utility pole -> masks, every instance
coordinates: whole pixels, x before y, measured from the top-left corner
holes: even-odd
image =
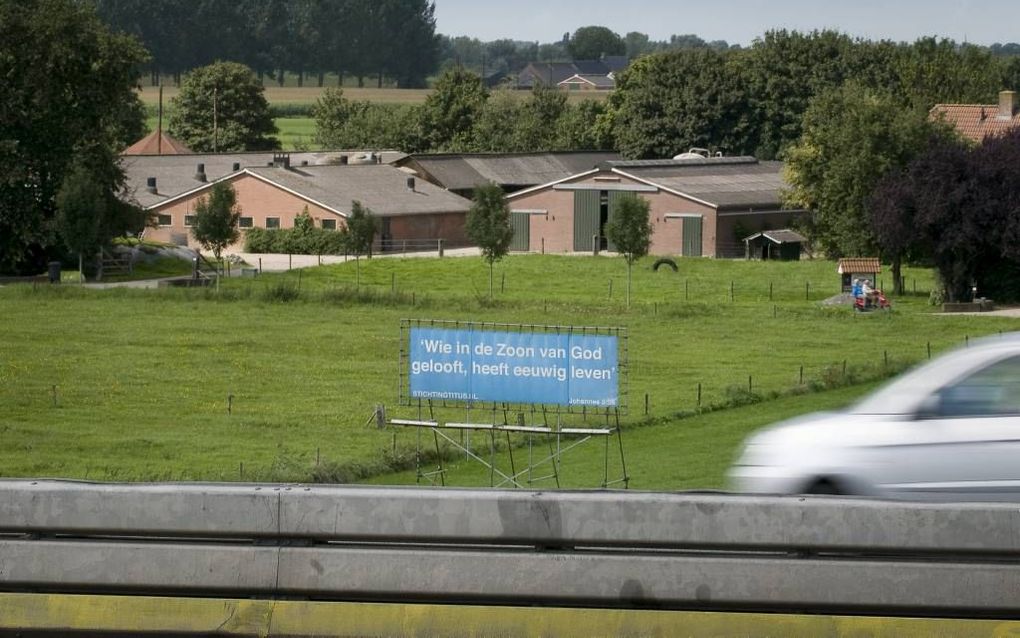
[[[218,87],[214,87],[213,94],[213,152],[218,153],[218,132],[217,109],[218,91]]]

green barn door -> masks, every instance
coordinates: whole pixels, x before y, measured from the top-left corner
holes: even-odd
[[[574,194],[574,252],[588,252],[592,250],[592,236],[601,235],[600,228],[600,190],[576,190]]]
[[[510,251],[525,252],[530,251],[530,214],[521,212],[511,212],[510,219],[513,235],[510,246]]]
[[[615,215],[615,210],[616,204],[621,198],[628,197],[637,197],[635,193],[623,191],[608,191],[608,212],[607,223],[613,219]],[[607,237],[607,250],[614,252],[616,252],[616,246],[610,239],[609,241],[604,229],[603,227],[602,231],[602,235]]]
[[[682,242],[682,256],[702,256],[702,217],[683,217]]]

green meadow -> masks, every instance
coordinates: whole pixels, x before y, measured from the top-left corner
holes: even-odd
[[[740,440],[756,427],[799,413],[845,405],[883,377],[970,338],[1015,329],[1015,318],[940,315],[926,302],[933,275],[926,269],[906,270],[908,295],[893,299],[894,311],[863,315],[823,302],[839,292],[839,279],[832,262],[808,261],[793,263],[678,259],[679,272],[651,270],[651,258],[635,265],[631,306],[625,304],[626,266],[621,258],[515,254],[496,265],[494,295],[488,296],[488,269],[480,258],[363,259],[356,262],[225,281],[219,289],[97,290],[74,286],[14,285],[0,288],[0,436],[0,475],[118,480],[247,480],[414,483],[415,431],[377,428],[371,414],[382,403],[390,417],[415,418],[419,408],[397,404],[402,318],[573,326],[617,326],[627,328],[627,412],[621,418],[631,487],[646,489],[718,488]],[[603,472],[603,451],[590,445],[565,457],[561,475],[563,487],[598,486]],[[489,473],[442,447],[453,485],[489,485]],[[439,420],[492,420],[492,409],[435,408]],[[601,423],[603,417],[573,415],[562,417],[569,426]]]

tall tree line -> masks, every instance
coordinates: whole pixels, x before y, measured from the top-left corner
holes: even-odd
[[[152,56],[146,68],[153,84],[164,74],[172,75],[177,82],[183,72],[220,60],[241,61],[261,76],[282,84],[285,71],[297,74],[302,85],[308,76],[321,87],[328,73],[357,78],[360,87],[371,77],[380,87],[385,80],[404,88],[424,86],[426,78],[438,68],[439,41],[435,33],[434,1],[426,0],[159,0],[81,0],[95,4],[102,19],[113,28],[138,37]]]
[[[812,98],[850,82],[891,95],[898,107],[926,111],[937,103],[995,103],[999,89],[1020,89],[1020,56],[995,55],[989,48],[959,43],[947,39],[923,38],[913,43],[862,40],[834,31],[802,32],[779,30],[767,32],[750,46],[741,50],[704,48],[678,50],[641,57],[617,78],[617,89],[610,98],[611,123],[619,152],[631,158],[662,158],[696,145],[731,154],[751,154],[763,159],[778,158],[801,137],[804,115]]]

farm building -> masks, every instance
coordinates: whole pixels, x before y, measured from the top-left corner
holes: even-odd
[[[499,184],[507,193],[563,179],[590,169],[606,161],[619,160],[620,156],[613,152],[580,151],[574,152],[485,153],[415,154],[397,161],[396,165],[409,172],[455,193],[470,198],[475,187],[491,183]]]
[[[192,154],[191,150],[184,144],[164,131],[156,129],[124,150],[122,155],[169,155]]]
[[[757,231],[787,227],[805,211],[785,209],[781,200],[781,191],[784,187],[781,162],[761,162],[751,157],[695,157],[691,159],[610,161],[597,168],[508,195],[515,232],[513,250],[539,252],[582,252],[613,248],[606,239],[604,230],[616,199],[625,195],[635,195],[648,200],[653,229],[651,254],[720,257],[744,257],[745,251],[744,238]]]
[[[799,260],[803,244],[807,243],[807,239],[795,231],[788,229],[762,231],[743,239],[745,246],[745,255],[747,259],[774,260]]]
[[[307,209],[317,228],[342,229],[353,201],[359,201],[381,220],[376,248],[388,248],[410,241],[416,246],[442,239],[447,247],[465,246],[464,222],[470,201],[416,178],[388,164],[313,164],[302,158],[300,165],[293,165],[294,156],[278,153],[265,155],[271,159],[267,162],[252,161],[257,154],[243,154],[247,167],[231,155],[144,157],[123,159],[135,199],[154,216],[157,226],[146,230],[147,238],[184,245],[197,246],[189,230],[197,202],[208,194],[213,184],[226,181],[234,187],[241,212],[240,228],[292,228],[296,217]],[[243,248],[243,238],[227,250],[237,251]]]
[[[629,61],[626,56],[605,56],[597,60],[577,60],[570,62],[531,62],[517,74],[517,89],[531,89],[537,84],[543,84],[547,86],[559,86],[563,88],[573,88],[563,82],[574,76],[580,76],[592,78],[603,78],[599,81],[599,86],[590,88],[610,89],[615,88],[614,75],[627,68]]]

